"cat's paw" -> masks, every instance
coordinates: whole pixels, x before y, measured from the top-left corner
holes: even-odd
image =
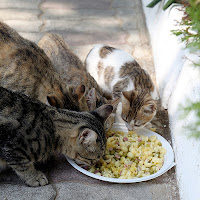
[[[8,166],[6,162],[0,159],[0,173],[8,167]]]
[[[38,172],[36,176],[33,178],[26,181],[26,184],[33,187],[43,186],[48,184],[48,180],[45,175],[46,174],[41,173],[43,172]]]

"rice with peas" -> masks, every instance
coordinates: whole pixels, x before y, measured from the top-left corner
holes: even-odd
[[[166,149],[163,148],[161,143],[156,136],[149,136],[151,137],[146,136],[138,135],[133,131],[129,131],[128,133],[120,131],[110,130],[112,131],[107,132],[107,145],[105,155],[96,166],[91,167],[88,171],[105,177],[125,179],[131,179],[135,178],[144,177],[155,173],[160,170],[164,163],[164,156],[166,153]]]

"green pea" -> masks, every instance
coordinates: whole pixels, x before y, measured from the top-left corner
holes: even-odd
[[[117,134],[114,135],[117,137],[119,137],[119,135]]]
[[[154,174],[155,172],[155,167],[153,167],[155,166],[151,167],[149,172],[151,173],[149,174]]]
[[[141,144],[145,144],[145,141],[141,141]]]
[[[157,143],[159,144],[157,145],[162,146],[162,143],[160,142]]]
[[[123,156],[124,155],[125,158],[127,156],[127,152],[124,152]]]

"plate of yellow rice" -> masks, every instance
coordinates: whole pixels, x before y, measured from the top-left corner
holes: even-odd
[[[130,183],[146,181],[157,177],[165,173],[175,165],[174,160],[174,155],[173,150],[171,146],[167,140],[155,132],[144,128],[133,131],[128,131],[124,124],[115,123],[110,131],[106,132],[107,139],[107,143],[106,147],[105,156],[95,165],[86,170],[77,165],[73,160],[67,157],[68,162],[76,169],[84,174],[99,180],[118,183]]]

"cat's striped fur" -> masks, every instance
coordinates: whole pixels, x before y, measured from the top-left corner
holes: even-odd
[[[113,97],[121,97],[122,106],[120,111],[122,119],[125,121],[127,126],[129,130],[132,130],[133,128],[142,127],[148,123],[155,116],[156,112],[156,104],[155,97],[156,91],[153,83],[148,73],[143,69],[139,65],[130,54],[126,53],[125,51],[108,46],[104,45],[96,45],[89,53],[85,61],[87,70],[94,78],[102,89],[106,92],[111,94]]]
[[[80,100],[84,93],[85,88],[81,85],[76,89],[68,86],[62,79],[56,71],[53,66],[50,60],[46,55],[42,49],[32,42],[23,38],[14,30],[5,24],[0,21],[0,86],[10,89],[13,91],[18,91],[26,94],[30,96],[31,98],[39,100],[44,103],[49,102],[52,106],[74,110],[80,110],[78,102]]]
[[[112,111],[112,105],[104,105],[91,112],[80,112],[58,109],[46,105],[38,101],[34,101],[25,95],[13,92],[4,88],[0,87],[0,164],[3,168],[6,165],[10,166],[28,185],[33,186],[46,185],[48,181],[45,175],[41,172],[36,170],[33,163],[45,161],[52,153],[61,153],[73,159],[80,164],[90,165],[96,163],[104,154],[106,143],[106,138],[103,124]]]
[[[84,65],[77,55],[73,53],[61,35],[56,34],[52,33],[46,33],[41,39],[38,43],[38,46],[42,48],[51,61],[54,67],[63,79],[67,85],[73,85],[73,87],[77,87],[80,85],[84,85],[86,86],[84,95],[80,98],[79,102],[79,106],[80,110],[86,111],[90,111],[95,109],[99,107],[104,104],[112,104],[116,108],[119,102],[119,98],[115,98],[114,100],[109,100],[107,95],[106,97],[103,92],[95,80],[86,70]],[[109,130],[114,122],[114,113],[108,119],[105,124],[105,130]]]
[[[97,98],[102,100],[102,104],[105,104],[106,99],[103,98],[103,93],[101,89],[96,82],[92,76],[86,71],[82,62],[78,57],[78,56],[74,54],[67,44],[65,42],[61,35],[50,33],[46,33],[41,39],[38,43],[38,46],[43,49],[47,56],[48,56],[57,72],[58,72],[63,79],[67,85],[72,85],[76,87],[80,85],[84,85],[86,86],[86,90],[84,96],[84,98],[82,98],[82,110],[90,110],[91,105],[89,104],[96,104]],[[95,88],[97,96],[93,97],[94,96],[91,97],[92,94],[91,89],[92,89]],[[90,102],[87,102],[87,100],[90,96]]]

